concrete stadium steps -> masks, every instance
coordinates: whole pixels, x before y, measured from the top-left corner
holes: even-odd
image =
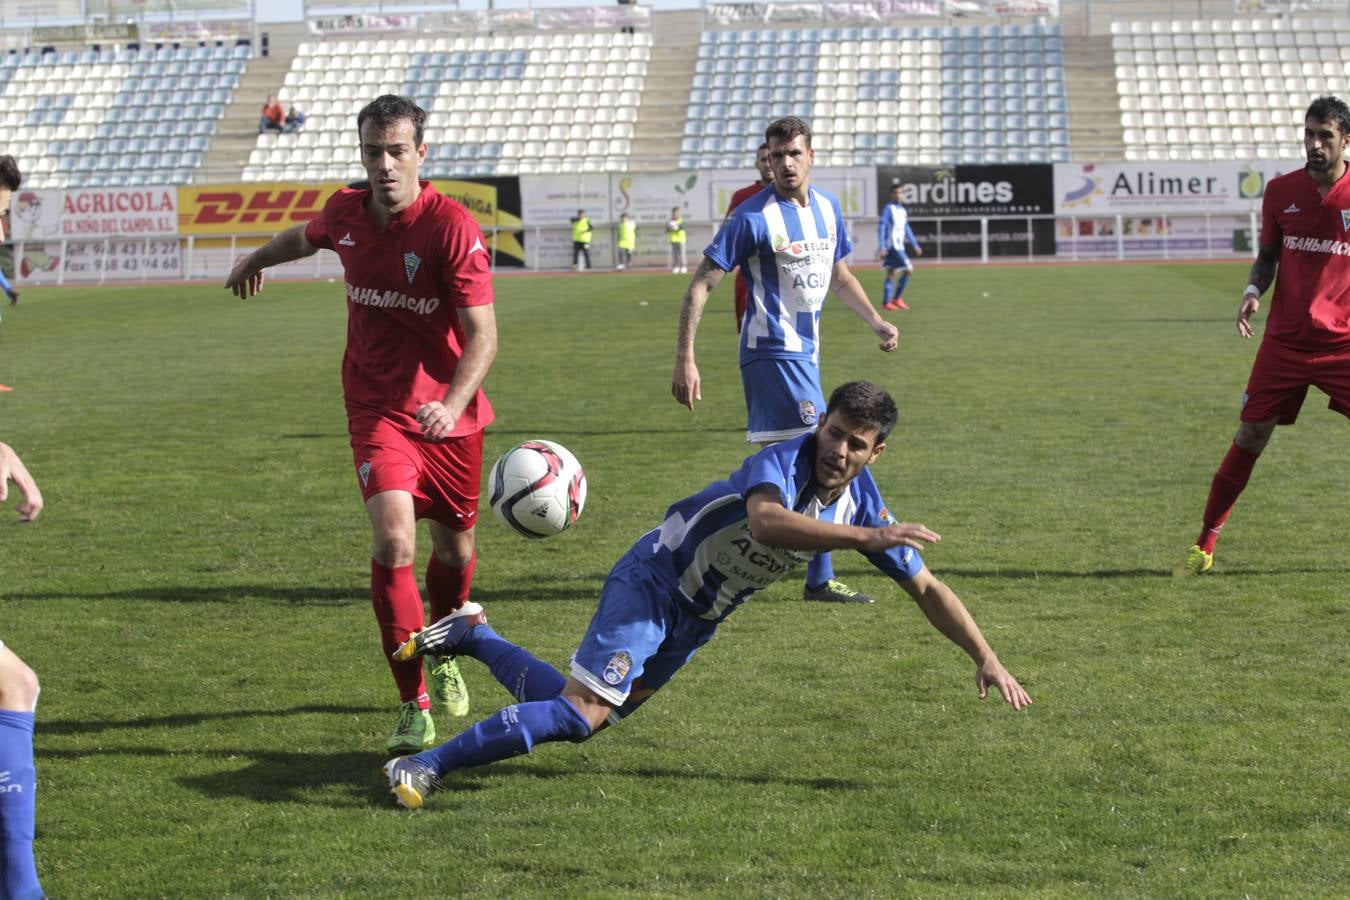
[[[674,11],[654,14],[652,32],[653,40],[645,84],[640,99],[629,168],[638,171],[657,171],[677,168],[700,36],[699,12],[695,11]]]
[[[1119,96],[1114,70],[1112,46],[1109,35],[1063,35],[1066,86],[1069,110],[1070,146],[1075,158],[1109,161],[1123,159],[1124,136],[1120,113]]]
[[[209,145],[203,161],[204,174],[207,179],[225,182],[238,181],[257,142],[257,130],[262,108],[268,97],[278,93],[305,36],[304,25],[285,24],[269,27],[269,55],[265,57],[258,55],[251,59]]]

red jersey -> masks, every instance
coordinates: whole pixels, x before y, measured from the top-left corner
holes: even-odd
[[[756,183],[738,190],[732,196],[726,214],[728,218],[734,210],[744,201],[754,196],[767,186],[762,182],[756,182]]]
[[[466,342],[457,310],[493,303],[489,254],[476,221],[461,204],[442,195],[425,180],[420,194],[410,207],[394,216],[383,231],[365,210],[370,190],[341,189],[331,196],[320,215],[308,224],[304,236],[311,245],[337,252],[344,268],[348,309],[348,338],[343,363],[343,387],[349,418],[376,413],[414,435],[422,434],[414,413],[424,402],[444,400]],[[493,420],[493,410],[480,388],[459,418],[450,436],[460,436],[480,430]]]
[[[1309,351],[1343,350],[1350,348],[1350,176],[1342,176],[1322,198],[1317,184],[1304,169],[1273,178],[1266,188],[1262,206],[1261,245],[1280,247],[1278,270],[1263,338],[1275,341],[1294,349]]]

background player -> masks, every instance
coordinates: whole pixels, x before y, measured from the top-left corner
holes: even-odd
[[[769,147],[767,140],[758,147],[756,159],[756,167],[760,176],[760,180],[736,191],[731,197],[723,225],[740,204],[772,185],[773,178],[769,155]],[[735,311],[737,333],[741,332],[743,319],[748,305],[749,291],[749,284],[744,275],[738,270],[734,285]]]
[[[520,702],[486,719],[434,750],[385,764],[391,790],[403,806],[418,808],[447,772],[524,754],[537,743],[564,740],[578,742],[628,715],[664,685],[712,638],[719,623],[758,591],[780,579],[814,550],[854,548],[908,592],[935,628],[963,649],[976,663],[976,685],[982,699],[991,685],[1016,710],[1032,702],[1018,681],[1007,672],[956,594],[926,568],[916,549],[940,537],[923,525],[894,523],[867,466],[880,455],[898,414],[892,398],[874,383],[852,382],[835,389],[820,430],[761,450],[729,477],[670,507],[662,524],[639,539],[609,574],[591,624],[573,657],[569,677],[495,634],[476,603],[427,629],[399,651],[404,654],[448,651],[479,658]]]
[[[1260,307],[1259,297],[1274,281],[1275,287],[1265,332],[1252,367],[1242,405],[1238,430],[1212,481],[1199,538],[1175,573],[1184,576],[1210,572],[1218,536],[1276,426],[1295,423],[1310,384],[1330,395],[1330,408],[1350,417],[1350,258],[1344,253],[1350,206],[1350,179],[1345,178],[1347,146],[1350,142],[1350,108],[1336,97],[1319,97],[1306,109],[1304,130],[1305,168],[1270,180],[1263,197],[1260,245],[1237,315],[1236,326],[1241,337],[1252,337],[1251,319]]]
[[[740,341],[740,365],[748,416],[747,441],[768,444],[815,430],[824,401],[820,378],[820,311],[830,289],[874,331],[884,352],[896,350],[899,331],[879,315],[843,260],[853,249],[839,203],[833,196],[810,186],[809,179],[814,156],[809,125],[794,116],[772,122],[767,131],[774,190],[763,191],[738,206],[707,248],[684,296],[672,388],[674,398],[692,410],[694,401],[701,398],[701,379],[695,360],[695,334],[708,296],[728,271],[740,266],[752,289]],[[810,600],[871,603],[873,599],[835,579],[830,554],[822,553],[808,567],[804,598]]]
[[[428,518],[433,550],[425,575],[433,617],[440,618],[467,601],[476,560],[474,528],[477,514],[484,429],[494,414],[480,387],[495,356],[497,342],[489,259],[479,226],[465,208],[417,177],[428,150],[422,139],[426,113],[406,98],[385,94],[358,113],[361,154],[371,187],[336,191],[318,218],[284,232],[236,264],[225,286],[245,299],[262,288],[263,269],[331,248],[341,257],[347,285],[348,339],[343,364],[343,383],[355,466],[372,529],[371,594],[386,656],[425,621],[414,570],[417,518]],[[435,735],[423,673],[419,664],[390,662],[402,705],[398,724],[388,743],[389,752],[406,753],[431,745]],[[456,716],[467,713],[468,699],[453,659],[433,661],[432,693]]]
[[[6,241],[8,237],[4,224],[8,222],[12,194],[20,188],[22,176],[14,156],[4,155],[0,157],[0,243]],[[0,288],[10,300],[11,305],[17,304],[19,297],[18,293],[6,276],[3,266],[0,266]],[[6,254],[8,261],[13,262],[13,254]]]
[[[0,896],[17,900],[31,900],[45,896],[40,886],[34,857],[36,777],[32,741],[36,708],[40,687],[36,674],[0,640]],[[24,499],[18,508],[20,522],[35,521],[43,507],[41,492],[22,462],[8,445],[0,442],[0,501],[7,500],[9,482],[14,481]]]
[[[885,271],[883,287],[883,308],[907,310],[908,306],[902,297],[914,268],[906,252],[906,246],[912,246],[916,256],[921,256],[923,252],[910,226],[907,211],[902,202],[903,188],[898,184],[892,187],[890,202],[885,206],[880,219],[878,255]],[[902,272],[896,285],[896,272]]]

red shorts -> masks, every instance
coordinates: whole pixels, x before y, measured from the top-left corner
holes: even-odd
[[[1277,418],[1280,425],[1290,425],[1296,421],[1309,386],[1316,386],[1330,397],[1329,408],[1350,417],[1350,348],[1329,352],[1311,352],[1292,349],[1272,341],[1263,340],[1253,365],[1244,397],[1240,420],[1246,422],[1262,422]]]
[[[428,518],[456,531],[465,531],[475,526],[480,493],[483,443],[483,430],[433,443],[411,436],[388,420],[373,416],[348,419],[356,471],[364,500],[378,493],[393,490],[406,491],[412,495],[417,518]]]

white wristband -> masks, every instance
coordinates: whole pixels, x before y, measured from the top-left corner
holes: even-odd
[[[1250,296],[1257,298],[1261,295],[1261,291],[1255,284],[1249,283],[1244,290],[1243,294],[1244,298]]]

